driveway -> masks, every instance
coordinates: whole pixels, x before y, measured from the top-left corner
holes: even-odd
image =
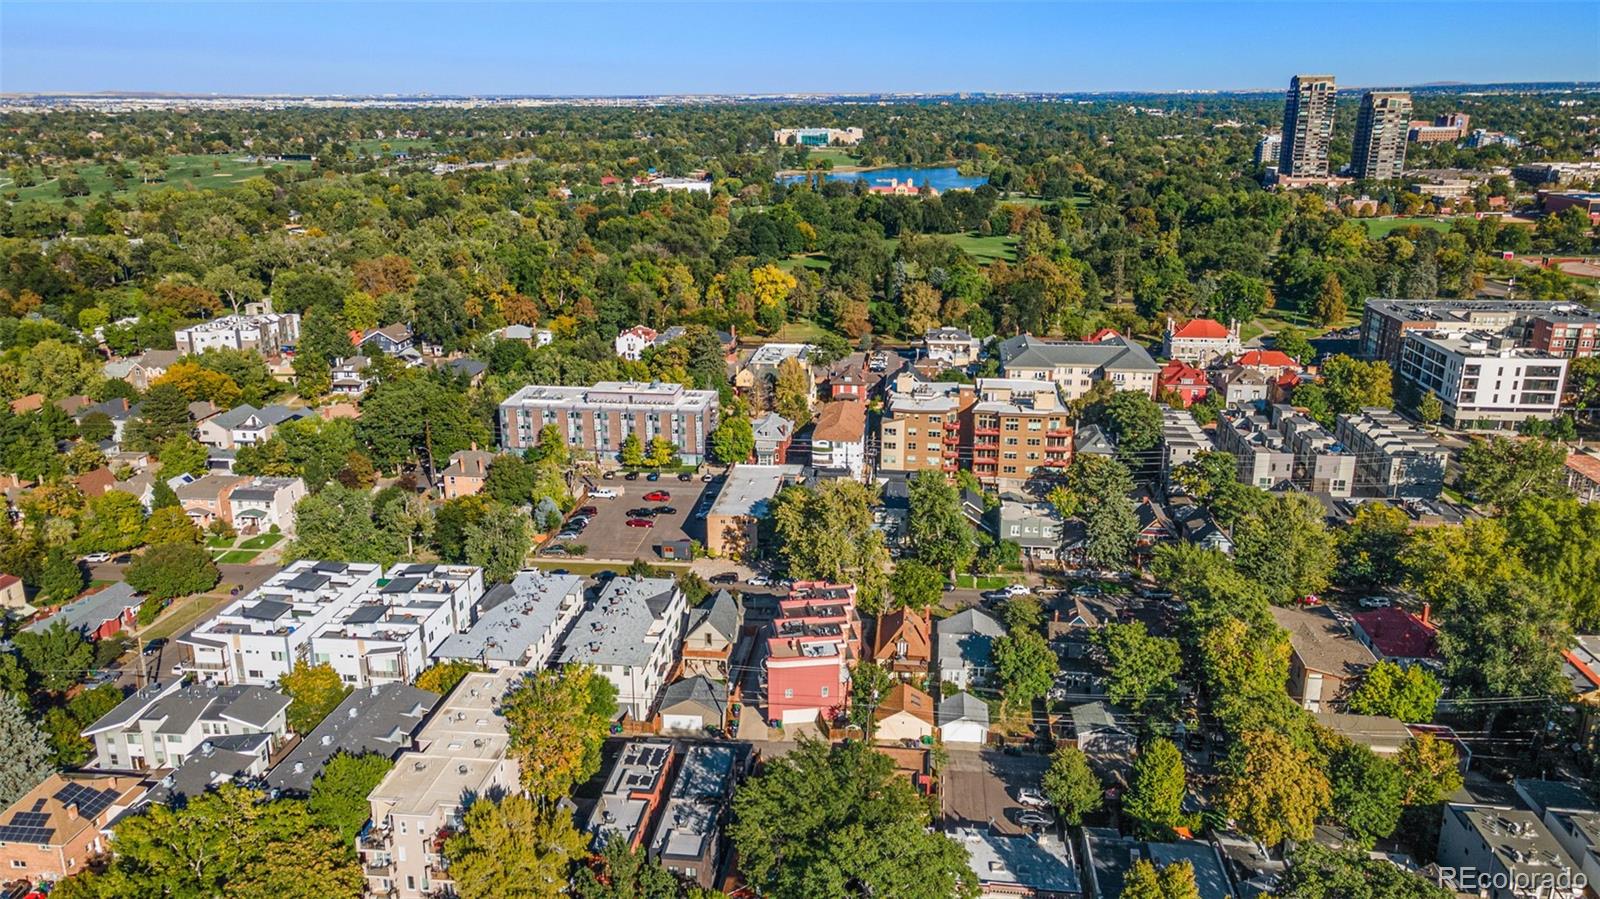
[[[1032,753],[1012,757],[999,750],[952,750],[948,752],[948,761],[941,773],[942,813],[946,830],[963,826],[992,826],[1001,833],[1020,834],[1026,831],[1015,822],[1015,815],[1023,808],[1015,799],[1019,788],[1037,788],[1049,762],[1048,757]]]

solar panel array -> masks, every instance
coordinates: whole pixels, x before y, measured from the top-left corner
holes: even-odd
[[[68,783],[54,794],[55,799],[64,805],[77,804],[80,817],[95,819],[107,808],[115,802],[119,792],[113,789],[98,790],[76,783]]]
[[[9,823],[0,826],[0,842],[12,843],[47,844],[54,833],[54,829],[43,826],[49,822],[49,815],[37,812],[18,812],[13,815]]]

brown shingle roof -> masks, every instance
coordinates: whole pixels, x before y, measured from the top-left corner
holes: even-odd
[[[930,626],[924,615],[904,609],[898,609],[878,617],[874,639],[873,656],[875,660],[893,659],[897,642],[903,638],[907,644],[906,658],[916,660],[929,660],[931,656]]]
[[[932,726],[935,725],[934,702],[928,694],[902,681],[891,689],[887,695],[881,699],[875,713],[876,720],[880,720],[902,712],[908,713]]]
[[[859,401],[842,401],[824,404],[813,432],[813,440],[849,442],[862,440],[865,429],[866,413],[866,403]]]
[[[1342,678],[1354,677],[1367,667],[1376,662],[1376,657],[1341,624],[1325,606],[1306,609],[1282,607],[1271,607],[1271,614],[1279,625],[1289,632],[1292,647],[1306,668],[1324,674]]]

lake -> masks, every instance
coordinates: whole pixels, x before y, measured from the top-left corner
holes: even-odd
[[[888,167],[860,171],[828,172],[824,174],[825,180],[850,181],[867,180],[869,184],[888,186],[892,180],[913,181],[919,188],[926,185],[941,193],[954,189],[973,189],[988,182],[987,176],[967,176],[960,174],[955,166],[941,167]],[[779,183],[790,184],[804,182],[808,176],[803,174],[789,174],[778,176]]]

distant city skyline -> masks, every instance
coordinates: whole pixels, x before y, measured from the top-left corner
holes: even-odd
[[[1531,2],[1507,6],[1475,2],[1365,3],[696,3],[46,3],[9,0],[0,6],[0,92],[145,92],[271,95],[387,94],[608,96],[673,94],[1029,92],[1279,90],[1298,72],[1334,73],[1343,90],[1430,84],[1600,80],[1600,13],[1592,2]],[[1542,23],[1546,37],[1536,52],[1502,52],[1510,12],[1515,22]]]

